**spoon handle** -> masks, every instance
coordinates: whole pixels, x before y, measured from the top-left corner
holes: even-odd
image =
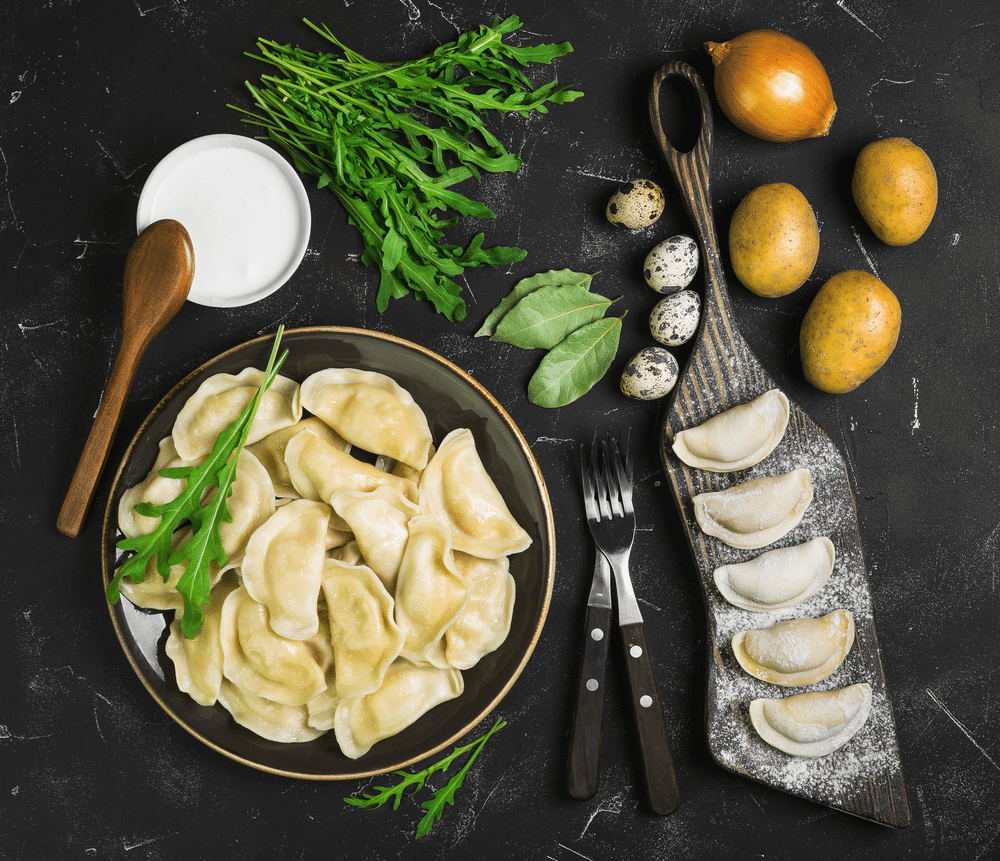
[[[95,488],[108,456],[120,419],[123,407],[136,369],[144,351],[145,345],[129,340],[123,340],[116,359],[104,394],[59,514],[56,525],[60,532],[73,538],[78,535],[86,517]]]

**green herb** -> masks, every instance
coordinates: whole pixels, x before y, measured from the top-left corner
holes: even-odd
[[[550,285],[542,287],[525,296],[500,320],[491,339],[523,348],[552,348],[574,331],[603,317],[612,300],[590,292],[586,285]]]
[[[415,61],[386,63],[371,61],[342,44],[327,27],[305,23],[335,46],[336,53],[311,52],[261,39],[256,43],[261,55],[247,55],[273,65],[280,75],[263,75],[259,87],[246,83],[259,112],[237,108],[289,154],[298,170],[317,178],[319,187],[329,187],[344,207],[349,221],[360,231],[366,248],[361,261],[382,271],[376,306],[384,312],[390,299],[412,294],[430,300],[437,311],[456,321],[467,314],[456,279],[469,267],[504,264],[523,259],[525,250],[501,246],[483,248],[484,234],[478,233],[465,248],[445,242],[443,231],[455,225],[459,216],[494,218],[490,208],[451,189],[453,185],[486,172],[515,172],[522,163],[486,128],[482,113],[547,113],[547,105],[571,102],[583,94],[550,82],[536,88],[519,67],[549,62],[573,50],[568,43],[519,47],[505,44],[502,38],[523,26],[516,15],[466,33]]]
[[[503,299],[489,315],[476,333],[476,337],[489,336],[493,335],[500,320],[524,297],[534,291],[547,286],[563,286],[578,285],[588,289],[594,275],[578,273],[568,269],[552,270],[523,279],[517,283],[509,295]]]
[[[263,395],[273,381],[288,354],[287,350],[276,359],[284,327],[279,327],[261,385],[254,397],[234,423],[220,434],[206,460],[199,465],[161,469],[160,476],[175,479],[186,479],[184,490],[172,501],[158,505],[147,502],[136,504],[135,511],[141,515],[161,519],[152,534],[122,539],[116,546],[123,551],[136,551],[119,568],[107,587],[107,599],[113,604],[119,599],[121,581],[127,575],[133,583],[142,583],[148,562],[155,557],[157,571],[166,583],[172,566],[184,563],[187,567],[175,585],[184,602],[181,625],[185,637],[194,638],[203,620],[203,608],[209,601],[211,585],[211,563],[226,566],[228,559],[219,534],[221,524],[232,520],[227,503],[236,471],[237,463]],[[188,538],[171,549],[174,532],[186,520],[193,527]],[[214,494],[205,494],[213,486],[217,489]]]
[[[432,797],[420,803],[425,812],[417,827],[415,840],[429,833],[434,823],[442,818],[446,805],[454,805],[455,793],[462,785],[468,771],[486,743],[495,732],[506,725],[506,721],[500,717],[487,733],[469,744],[457,747],[447,756],[422,771],[414,773],[399,771],[393,773],[402,779],[392,787],[376,786],[373,791],[358,797],[347,797],[343,800],[350,805],[363,808],[377,808],[392,800],[394,811],[398,809],[404,793],[412,796],[422,789],[430,776],[438,772],[445,773],[457,759],[471,750],[471,755],[459,771],[451,777],[445,786],[433,792]]]
[[[602,319],[576,330],[544,356],[529,383],[528,390],[529,401],[541,407],[560,407],[576,400],[592,388],[607,372],[617,352],[624,314],[619,318]]]

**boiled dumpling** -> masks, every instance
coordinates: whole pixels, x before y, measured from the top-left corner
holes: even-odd
[[[859,683],[838,690],[799,693],[783,699],[756,699],[750,702],[750,722],[764,741],[783,752],[799,757],[816,757],[826,755],[846,744],[866,722],[870,713],[872,692],[869,683]]]
[[[432,438],[425,416],[410,394],[389,377],[375,372],[349,368],[328,368],[310,375],[302,384],[301,393],[303,406],[324,421],[352,445],[374,454],[386,456],[419,470],[426,465]]]
[[[118,513],[118,524],[121,531],[126,537],[134,537],[152,534],[159,523],[160,518],[141,515],[134,511],[134,506],[143,502],[159,505],[174,501],[186,486],[186,479],[168,478],[159,475],[160,471],[165,468],[197,465],[198,460],[189,461],[179,458],[171,436],[160,441],[158,455],[154,464],[149,473],[141,482],[126,490],[120,498]]]
[[[242,689],[271,701],[288,705],[303,705],[327,688],[326,673],[333,661],[333,651],[328,630],[320,630],[309,640],[291,640],[276,634],[269,623],[267,608],[253,599],[245,588],[240,587],[227,596],[221,612],[220,633],[223,655],[223,675]]]
[[[302,419],[294,424],[274,432],[257,442],[247,447],[261,462],[271,477],[276,495],[280,497],[297,497],[301,495],[294,489],[284,457],[287,444],[300,430],[307,429],[315,433],[332,445],[345,451],[349,449],[349,444],[319,418],[309,417]]]
[[[678,432],[673,444],[673,451],[687,465],[716,472],[727,472],[747,468],[760,462],[773,450],[784,434],[789,420],[789,401],[780,390],[772,389],[749,402],[729,409],[712,417],[700,425]]]
[[[323,735],[323,731],[309,726],[307,706],[298,706],[276,703],[239,687],[228,680],[223,678],[219,693],[218,701],[229,711],[236,723],[271,741],[286,743],[300,743],[312,741]]]
[[[482,463],[471,430],[462,428],[450,432],[444,439],[422,475],[420,485],[420,504],[424,511],[445,523],[451,535],[453,549],[483,558],[496,558],[525,550],[531,543],[531,537],[516,521]]]
[[[718,538],[730,546],[741,549],[754,549],[763,547],[776,541],[792,530],[800,521],[813,496],[811,477],[808,469],[801,468],[781,475],[756,478],[719,491],[696,494],[693,499],[695,517],[703,532]]]
[[[449,535],[444,525],[428,515],[419,515],[409,520],[409,537],[400,567],[395,595],[395,619],[405,638],[401,655],[412,661],[421,661],[463,610],[469,596],[469,589],[463,577],[458,572],[453,561]]]
[[[204,457],[210,453],[219,434],[233,424],[253,398],[264,379],[264,372],[255,368],[246,368],[237,375],[217,374],[206,379],[186,402],[179,412],[172,429],[173,442],[179,456],[188,460]],[[251,444],[284,427],[292,425],[303,416],[299,395],[299,384],[278,374],[263,396],[246,441]]]
[[[285,451],[285,459],[293,486],[300,497],[329,503],[334,493],[340,490],[370,491],[380,486],[393,487],[414,503],[418,497],[417,486],[411,481],[377,469],[373,464],[359,460],[325,440],[309,429],[303,429],[288,442]]]
[[[765,629],[737,632],[730,642],[737,661],[746,672],[764,681],[784,686],[804,686],[816,683],[830,676],[841,664],[853,645],[855,634],[854,616],[847,609],[839,609],[818,618],[799,618],[783,621]]]
[[[317,608],[326,549],[327,531],[330,509],[326,504],[304,499],[296,499],[279,508],[248,540],[241,570],[244,585],[253,599],[267,607],[270,617],[270,624],[275,633],[291,639],[304,640],[315,635],[319,627]]]
[[[799,545],[773,549],[745,562],[728,564],[717,568],[714,573],[715,582],[720,592],[731,604],[745,610],[763,612],[795,606],[815,594],[829,579],[835,564],[835,547],[828,537],[820,536]]]
[[[330,633],[334,654],[336,695],[340,698],[360,697],[379,688],[387,668],[399,654],[403,644],[403,635],[393,618],[393,599],[373,571],[369,567],[350,565],[328,559],[325,563],[322,586],[329,615]]]
[[[222,607],[225,600],[238,585],[234,573],[227,578],[212,590],[197,636],[190,638],[184,636],[181,626],[181,612],[177,614],[170,626],[170,631],[165,646],[165,652],[174,665],[176,681],[179,689],[185,692],[201,705],[213,705],[217,700],[223,677],[223,654],[220,633]]]
[[[219,524],[220,539],[227,556],[227,567],[240,565],[249,537],[275,512],[275,495],[270,476],[254,455],[245,449],[240,452],[236,471],[227,502],[230,519]]]
[[[326,690],[316,696],[306,704],[307,716],[307,721],[310,727],[325,732],[334,729],[336,709],[342,699],[337,695],[335,686],[331,679]]]
[[[427,665],[418,666],[400,657],[388,668],[382,686],[376,691],[362,697],[339,701],[335,714],[335,735],[343,753],[352,760],[362,756],[377,742],[399,733],[436,705],[460,696],[464,689],[464,681],[461,673],[454,669],[441,669]]]
[[[467,582],[469,589],[469,601],[445,634],[445,658],[448,664],[459,669],[470,669],[485,655],[493,651],[503,643],[509,633],[515,598],[515,582],[509,571],[509,561],[507,557],[496,560],[486,560],[456,551],[454,561],[457,569]]]
[[[371,491],[340,490],[332,495],[331,504],[335,512],[345,521],[348,531],[353,534],[366,565],[374,571],[390,593],[394,593],[397,576],[409,533],[407,526],[410,518],[420,513],[419,507],[407,499],[394,488],[381,486]]]
[[[121,592],[132,603],[140,608],[163,611],[180,610],[185,606],[183,596],[175,587],[187,569],[187,561],[169,566],[168,576],[165,581],[157,569],[157,557],[153,555],[147,563],[144,573],[144,579],[138,583],[133,582],[130,577],[123,577],[120,584]],[[191,536],[191,526],[185,526],[175,532],[171,539],[173,550]],[[210,586],[215,586],[226,571],[214,562],[209,562]]]

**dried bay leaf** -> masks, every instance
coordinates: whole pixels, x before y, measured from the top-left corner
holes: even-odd
[[[480,328],[475,334],[476,337],[491,336],[495,333],[497,326],[502,319],[522,298],[540,288],[550,286],[580,285],[588,289],[594,276],[586,273],[580,273],[567,269],[551,270],[523,279],[516,284],[510,294],[502,300],[488,316]]]
[[[624,315],[617,318],[603,318],[576,330],[545,354],[529,383],[528,390],[529,401],[539,406],[552,408],[564,406],[576,400],[592,388],[607,372],[617,353]]]
[[[526,349],[539,348],[552,349],[574,331],[603,317],[612,300],[590,292],[586,287],[578,285],[549,285],[540,288],[523,297],[500,321],[491,339]]]

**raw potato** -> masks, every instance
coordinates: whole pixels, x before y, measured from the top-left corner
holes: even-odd
[[[936,211],[938,193],[936,173],[932,162],[923,150],[906,138],[896,137],[873,142],[863,148],[857,160],[852,182],[853,197],[860,212],[877,237],[890,246],[908,245],[921,237],[929,225]]]
[[[766,298],[774,298],[790,294],[803,285],[813,271],[819,252],[819,233],[816,218],[805,196],[795,187],[787,183],[773,183],[758,187],[745,196],[734,213],[729,232],[730,259],[736,276],[753,293]]]
[[[820,288],[803,318],[800,334],[801,359],[806,379],[821,391],[837,394],[850,392],[874,374],[886,362],[896,345],[901,325],[901,311],[897,298],[887,286],[869,273],[849,269],[832,277]]]

